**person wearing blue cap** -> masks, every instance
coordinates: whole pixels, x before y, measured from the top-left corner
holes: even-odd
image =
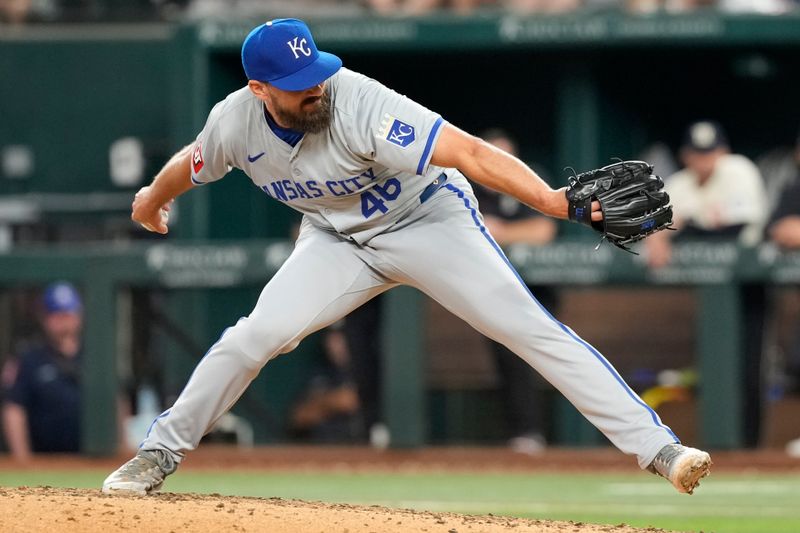
[[[305,215],[293,253],[265,287],[253,311],[226,330],[199,363],[174,405],[155,419],[136,456],[105,478],[102,491],[143,494],[158,490],[182,460],[241,395],[265,364],[278,355],[292,351],[304,337],[334,322],[381,293],[401,284],[417,287],[488,336],[508,347],[563,392],[619,449],[636,457],[640,467],[666,477],[679,492],[691,493],[712,464],[708,453],[681,445],[676,436],[625,383],[608,361],[594,348],[553,317],[531,294],[485,225],[469,180],[510,196],[550,217],[568,219],[566,188],[554,190],[521,160],[448,123],[437,113],[371,79],[346,68],[336,55],[319,51],[306,24],[298,19],[276,19],[255,27],[244,40],[241,57],[248,84],[215,105],[195,141],[175,154],[150,184],[135,194],[131,218],[150,231],[167,234],[170,203],[189,189],[221,179],[234,167],[243,170],[263,193]],[[587,219],[603,220],[599,202],[592,203]]]
[[[81,298],[74,286],[65,282],[57,282],[46,287],[40,300],[41,322],[43,338],[16,357],[11,364],[16,365],[11,382],[3,385],[7,387],[3,409],[3,423],[6,439],[13,457],[22,461],[29,459],[34,452],[78,452],[80,435],[80,361],[83,308]]]

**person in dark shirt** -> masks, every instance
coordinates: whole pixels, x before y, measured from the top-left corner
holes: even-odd
[[[501,344],[487,339],[500,377],[502,394],[510,431],[509,446],[519,453],[534,454],[543,450],[546,445],[541,414],[543,410],[542,382],[526,362]],[[484,224],[499,245],[503,246],[515,243],[541,245],[552,241],[557,235],[557,226],[555,221],[538,213],[511,197],[473,183],[475,195],[484,217]],[[512,137],[502,129],[492,129],[481,134],[484,139],[498,148],[516,156],[518,151],[516,144]],[[532,293],[547,309],[555,309],[557,297],[556,292],[551,286],[528,286]]]
[[[793,181],[782,191],[779,202],[771,216],[766,232],[769,239],[782,249],[787,251],[800,250],[800,139],[798,139],[798,146],[795,153],[796,173]],[[800,328],[798,328],[787,354],[787,364],[789,373],[798,385],[800,391]]]
[[[798,175],[793,184],[783,191],[781,198],[770,220],[767,230],[770,239],[782,248],[789,250],[795,250],[800,249],[800,154],[798,160]]]
[[[767,230],[770,240],[785,250],[800,250],[800,147],[798,153],[798,175],[793,183],[783,192],[781,199],[772,216]],[[797,389],[800,390],[800,328],[796,328],[792,343],[787,352],[787,371],[797,385]]]
[[[322,334],[322,351],[324,356],[313,372],[307,387],[292,408],[290,415],[290,429],[294,436],[307,442],[316,443],[331,443],[354,442],[359,438],[359,400],[355,383],[352,375],[349,349],[346,338],[341,329],[342,320],[328,327]]]
[[[3,373],[5,381],[5,401],[3,407],[3,425],[8,446],[14,458],[21,461],[29,459],[34,452],[79,452],[80,430],[80,372],[81,334],[83,322],[82,301],[76,289],[68,283],[60,282],[47,287],[42,297],[42,327],[44,338],[39,342],[32,345],[7,363]]]

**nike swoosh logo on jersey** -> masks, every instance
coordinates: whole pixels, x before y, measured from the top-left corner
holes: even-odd
[[[260,158],[266,153],[264,152],[262,152],[254,156],[250,156],[248,153],[247,159],[248,157],[248,161],[252,163],[256,161]]]

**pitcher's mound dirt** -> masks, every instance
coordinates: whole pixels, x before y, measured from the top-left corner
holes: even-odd
[[[128,530],[139,532],[258,532],[281,533],[418,533],[486,533],[505,532],[526,533],[588,533],[592,532],[625,533],[662,531],[654,529],[638,529],[623,525],[605,526],[578,523],[529,520],[492,516],[477,516],[390,509],[377,506],[359,506],[291,500],[165,493],[144,497],[108,496],[97,490],[17,487],[0,489],[0,530],[13,533],[51,531],[57,532],[106,533]]]

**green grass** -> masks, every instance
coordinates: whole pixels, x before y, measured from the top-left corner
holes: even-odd
[[[169,478],[164,489],[174,492],[198,492],[250,496],[291,498],[475,514],[495,514],[531,518],[568,520],[612,524],[625,523],[641,527],[653,526],[669,530],[738,533],[799,533],[800,527],[800,475],[715,474],[705,481],[694,496],[679,495],[663,480],[644,474],[466,474],[294,473],[200,472],[187,470]],[[0,471],[0,486],[43,485],[85,488],[98,488],[107,472],[103,471],[57,472]]]

